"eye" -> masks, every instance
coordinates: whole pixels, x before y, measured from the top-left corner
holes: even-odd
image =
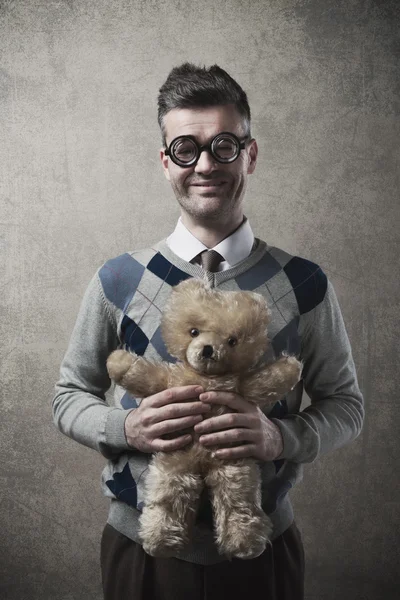
[[[233,336],[228,339],[228,345],[232,347],[236,345],[238,340],[237,339],[237,338]]]
[[[197,337],[199,334],[200,333],[198,329],[196,328],[192,328],[190,331],[190,335],[193,337]]]

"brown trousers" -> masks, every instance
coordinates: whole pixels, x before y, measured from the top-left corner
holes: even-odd
[[[199,565],[173,558],[154,558],[146,554],[140,546],[107,524],[103,532],[101,544],[101,565],[104,596],[104,600],[240,600],[247,598],[254,600],[304,600],[304,555],[302,541],[297,527],[294,522],[282,535],[275,539],[262,555],[255,559],[249,560],[234,559],[210,566]]]

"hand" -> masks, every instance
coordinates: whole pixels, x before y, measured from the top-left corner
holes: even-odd
[[[168,389],[143,399],[138,408],[131,411],[125,421],[125,434],[128,444],[141,452],[150,453],[162,451],[169,452],[180,449],[192,441],[192,435],[181,435],[171,440],[162,439],[163,435],[183,430],[192,427],[203,419],[202,415],[210,411],[210,406],[198,400],[199,394],[203,392],[203,388],[194,385],[190,386],[178,387]],[[195,399],[196,401],[188,402]]]
[[[215,450],[214,455],[219,458],[230,459],[253,457],[263,461],[273,461],[283,452],[283,440],[278,426],[266,417],[258,406],[249,402],[238,394],[225,392],[208,392],[200,395],[200,400],[211,404],[220,404],[225,405],[236,412],[225,414],[207,419],[194,427],[195,433],[202,434],[199,441],[208,448],[218,445],[223,448]],[[234,447],[223,447],[232,443],[242,442],[242,444]]]

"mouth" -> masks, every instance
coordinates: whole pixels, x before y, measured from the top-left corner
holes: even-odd
[[[206,373],[210,371],[210,370],[214,370],[215,367],[218,363],[217,359],[213,357],[204,357],[200,355],[198,356],[188,357],[188,361],[191,366],[196,370],[200,372]]]
[[[199,191],[203,190],[208,191],[212,191],[217,190],[223,187],[228,182],[222,181],[203,181],[205,182],[192,183],[191,186],[196,188]]]
[[[209,374],[210,375],[215,374],[219,372],[219,362],[214,359],[204,359],[198,362],[196,370],[205,374]]]

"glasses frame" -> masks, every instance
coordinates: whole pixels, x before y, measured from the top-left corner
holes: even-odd
[[[203,151],[207,150],[216,161],[222,164],[230,164],[237,160],[240,154],[241,150],[245,149],[246,143],[248,136],[240,140],[234,133],[223,131],[225,132],[218,133],[208,144],[200,145],[199,144],[194,136],[188,135],[182,135],[177,137],[172,140],[168,147],[165,148],[165,156],[170,157],[173,162],[182,168],[188,168],[196,165]],[[186,164],[175,157],[174,151],[174,147],[181,139],[188,139],[194,142],[197,151],[194,158]],[[236,142],[237,146],[237,152],[232,159],[222,159],[215,154],[214,148],[220,137],[224,137],[228,136]]]

